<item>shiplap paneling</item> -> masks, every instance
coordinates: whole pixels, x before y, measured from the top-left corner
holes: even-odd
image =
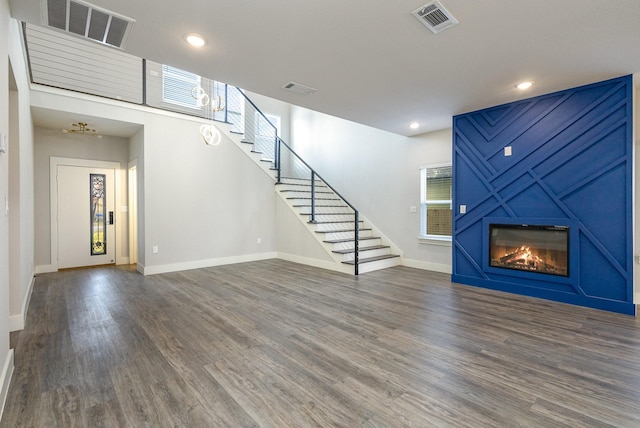
[[[27,24],[26,33],[32,76],[32,80],[36,83],[138,103],[143,102],[142,69],[142,59],[125,53],[116,49],[107,47],[56,31]]]

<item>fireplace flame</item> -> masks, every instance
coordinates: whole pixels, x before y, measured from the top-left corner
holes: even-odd
[[[524,270],[544,272],[553,272],[562,270],[547,261],[533,252],[530,246],[523,245],[516,248],[512,251],[505,252],[503,256],[498,258],[497,263],[498,266],[510,267]]]

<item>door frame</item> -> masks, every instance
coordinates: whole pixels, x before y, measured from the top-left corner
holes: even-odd
[[[122,222],[119,218],[119,202],[121,199],[121,184],[120,177],[121,165],[119,162],[57,157],[50,157],[50,227],[51,247],[50,251],[51,257],[51,267],[53,271],[58,271],[58,223],[57,219],[58,211],[58,185],[57,176],[58,166],[74,166],[92,168],[114,169],[115,201],[116,220],[115,223],[115,261],[116,265],[125,263],[122,253],[121,243],[118,237],[122,236]]]

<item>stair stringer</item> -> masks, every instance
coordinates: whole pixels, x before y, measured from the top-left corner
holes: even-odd
[[[277,221],[279,222],[277,230],[278,241],[277,250],[277,257],[281,259],[312,266],[347,274],[354,274],[354,267],[346,265],[336,260],[335,256],[325,244],[315,236],[315,225],[305,222],[286,199],[281,195],[276,186],[274,186],[277,195],[276,209],[283,212],[276,212]],[[288,244],[283,243],[284,239],[292,239],[292,234],[296,243]],[[280,230],[281,226],[287,230]]]
[[[323,267],[332,270],[349,274],[354,274],[354,266],[343,263],[343,259],[341,255],[334,252],[334,245],[323,241],[323,235],[316,233],[317,229],[317,225],[308,221],[308,218],[299,207],[294,206],[295,201],[289,198],[275,186],[275,191],[281,199],[295,215],[299,222],[306,228],[309,233],[309,237],[320,245],[334,263],[330,265],[323,261]],[[391,253],[398,257],[372,262],[359,264],[359,272],[363,273],[395,266],[402,264],[402,253],[396,245],[394,244],[364,217],[361,214],[358,219],[363,223],[362,228],[371,230],[370,234],[374,236],[379,237],[383,245],[390,247]]]
[[[243,142],[244,134],[231,131],[232,124],[223,122],[214,122],[215,125],[222,133],[226,137],[240,150],[246,154],[255,164],[269,176],[274,183],[276,182],[276,172],[273,168],[272,170],[273,164],[272,160],[263,160],[263,154],[258,152],[253,151],[254,146],[253,143]],[[211,122],[207,123],[211,125]]]

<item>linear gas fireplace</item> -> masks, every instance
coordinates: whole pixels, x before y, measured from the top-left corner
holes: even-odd
[[[489,226],[489,266],[499,268],[546,274],[569,277],[569,226],[515,224],[491,224]]]

